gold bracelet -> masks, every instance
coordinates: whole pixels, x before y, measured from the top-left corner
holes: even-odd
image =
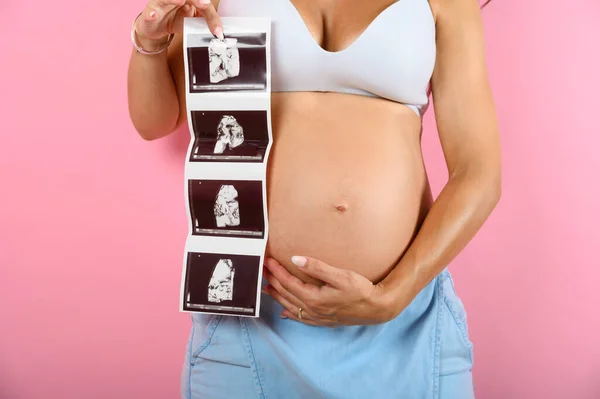
[[[158,50],[154,51],[150,51],[146,50],[140,46],[137,42],[136,37],[135,24],[137,20],[142,14],[141,12],[134,20],[132,24],[131,33],[131,39],[134,46],[139,53],[145,55],[156,55],[164,52],[170,45],[174,37],[173,33],[169,34],[169,36],[165,44]]]

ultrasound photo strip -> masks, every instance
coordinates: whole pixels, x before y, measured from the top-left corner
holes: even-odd
[[[270,18],[242,18],[222,17],[221,21],[223,25],[224,39],[215,38],[202,18],[185,18],[183,34],[187,115],[191,138],[185,164],[185,189],[189,231],[185,246],[180,295],[180,311],[251,317],[259,317],[263,265],[268,235],[268,223],[266,197],[266,168],[272,140],[270,113],[270,45],[271,23]]]

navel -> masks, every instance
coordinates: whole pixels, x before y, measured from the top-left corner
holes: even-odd
[[[347,203],[335,203],[334,205],[333,203],[333,207],[337,212],[341,213],[344,213],[348,211],[349,207]]]

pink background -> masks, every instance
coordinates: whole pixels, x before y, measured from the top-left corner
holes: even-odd
[[[82,2],[42,3],[30,1],[2,2],[2,52],[0,140],[1,203],[0,216],[0,398],[176,398],[189,318],[177,310],[183,244],[187,229],[183,195],[183,159],[188,134],[184,130],[164,140],[148,143],[138,138],[128,119],[126,97],[126,73],[130,47],[128,40],[130,22],[142,6],[142,2]],[[600,345],[597,341],[600,324],[599,215],[597,207],[600,133],[597,96],[600,90],[598,45],[600,2],[494,0],[484,13],[490,76],[496,98],[504,148],[504,192],[500,205],[480,233],[452,266],[458,289],[468,309],[471,333],[476,349],[475,383],[479,399],[507,399],[600,398]],[[436,192],[441,188],[446,174],[430,111],[426,119],[425,148],[427,162]]]

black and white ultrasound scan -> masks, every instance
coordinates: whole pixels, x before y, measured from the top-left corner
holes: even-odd
[[[262,270],[268,236],[268,215],[266,186],[268,158],[272,144],[270,48],[271,22],[269,18],[255,18],[221,17],[225,38],[221,40],[213,36],[203,18],[185,18],[183,35],[187,118],[190,137],[185,163],[184,190],[188,229],[184,250],[180,294],[180,311],[236,316],[259,317],[261,296]]]
[[[227,314],[247,316],[255,314],[257,302],[256,297],[256,286],[259,281],[260,261],[260,256],[223,254],[217,253],[203,253],[192,252],[187,253],[184,292],[184,310],[207,310]]]
[[[233,237],[263,238],[265,229],[263,198],[263,181],[229,180],[189,180],[188,185],[190,216],[193,227],[192,234],[197,235],[203,235]]]
[[[229,91],[250,90],[265,91],[267,86],[266,65],[267,61],[266,48],[266,33],[229,33],[225,30],[225,36],[223,40],[216,38],[211,34],[188,34],[187,39],[187,51],[189,75],[189,92],[198,93],[208,91]]]
[[[268,125],[268,111],[257,111],[239,110],[235,111],[219,110],[217,111],[191,111],[193,138],[192,150],[189,158],[189,162],[263,162],[269,142]]]

